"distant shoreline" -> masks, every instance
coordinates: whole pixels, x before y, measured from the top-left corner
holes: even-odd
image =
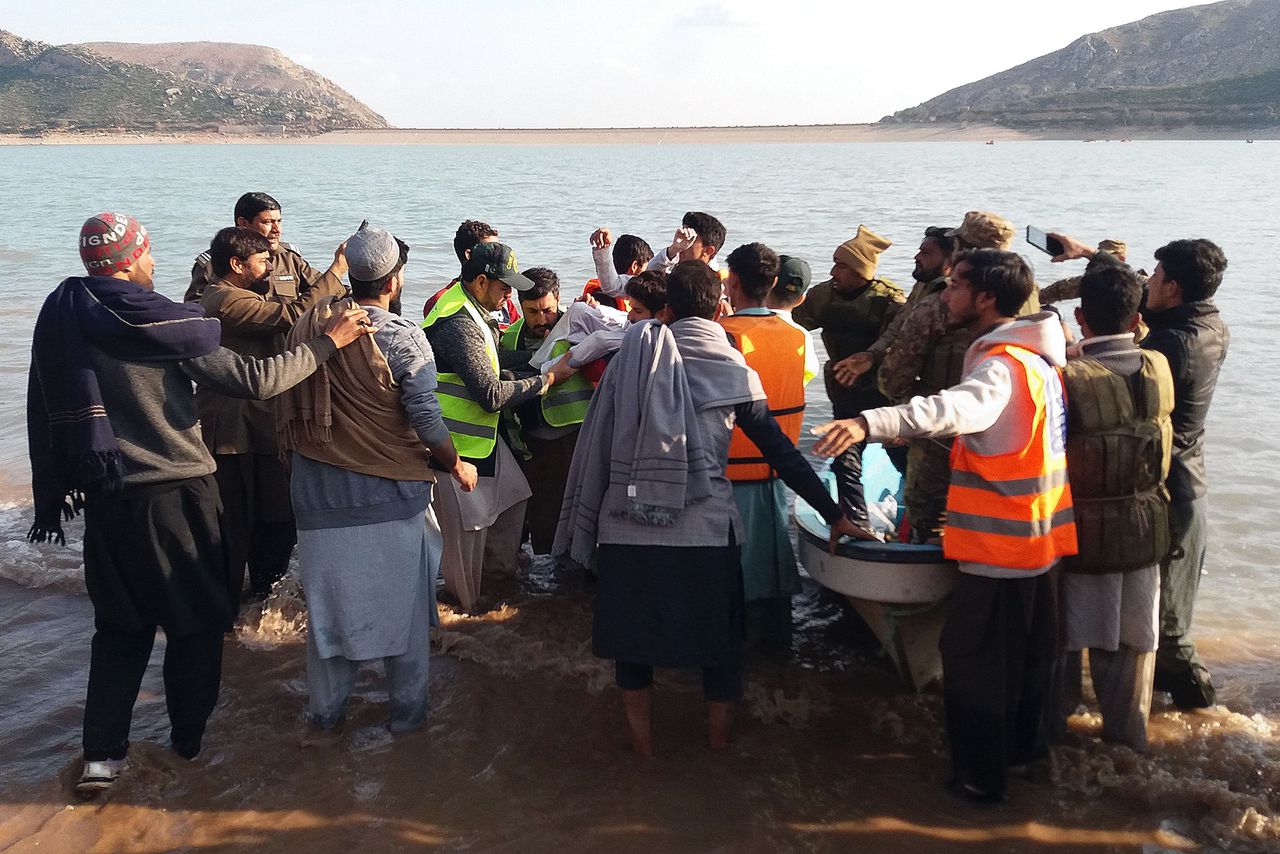
[[[761,144],[911,142],[1094,140],[1105,141],[1152,139],[1169,140],[1205,140],[1280,139],[1280,128],[1251,131],[1186,128],[1176,130],[1115,128],[1105,131],[1064,130],[1033,132],[994,126],[967,126],[940,124],[882,124],[672,128],[466,129],[408,129],[342,130],[311,136],[200,133],[56,132],[35,137],[18,134],[0,134],[0,145],[284,144],[407,145],[566,145],[757,143]]]

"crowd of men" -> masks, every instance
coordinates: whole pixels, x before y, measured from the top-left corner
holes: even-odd
[[[1008,769],[1037,763],[1080,703],[1085,655],[1104,718],[1103,737],[1145,751],[1152,690],[1168,691],[1179,708],[1212,706],[1215,691],[1188,635],[1206,545],[1203,425],[1229,339],[1214,302],[1227,259],[1209,240],[1175,240],[1158,249],[1149,279],[1126,266],[1124,244],[1108,239],[1094,249],[1064,234],[1056,261],[1089,258],[1084,275],[1040,291],[1005,218],[973,210],[956,226],[924,229],[909,295],[877,272],[890,241],[865,227],[834,249],[829,279],[812,286],[810,264],[753,241],[721,256],[727,230],[712,214],[688,212],[666,248],[600,228],[589,239],[596,275],[575,307],[561,301],[559,275],[544,266],[520,270],[515,253],[486,222],[463,221],[454,240],[460,274],[426,303],[421,324],[402,315],[409,246],[386,229],[366,224],[339,246],[322,274],[281,239],[281,205],[264,193],[246,193],[195,265],[184,303],[153,292],[150,234],[133,217],[113,212],[90,217],[79,235],[86,275],[66,279],[46,300],[35,329],[28,409],[37,541],[63,541],[62,522],[85,510],[85,575],[96,618],[83,732],[83,796],[108,789],[125,766],[130,718],[157,627],[166,633],[164,676],[175,752],[196,757],[218,694],[223,639],[244,600],[262,598],[284,574],[296,544],[309,615],[307,641],[308,721],[320,730],[339,726],[362,663],[384,661],[393,732],[418,728],[428,712],[429,632],[437,617],[437,586],[462,611],[484,611],[483,577],[514,572],[531,550],[596,576],[592,651],[613,661],[634,751],[650,754],[653,667],[701,667],[711,747],[729,743],[734,702],[743,695],[743,641],[762,650],[788,650],[798,572],[789,534],[788,486],[829,523],[833,550],[842,537],[873,538],[860,474],[864,444],[882,441],[905,478],[902,541],[939,544],[961,570],[940,643],[954,793],[981,804],[1005,800]],[[807,384],[821,371],[835,419],[816,428],[815,454],[834,457],[834,497],[798,450]],[[1048,301],[1078,297],[1079,342]],[[809,332],[820,329],[829,360],[820,366]]]

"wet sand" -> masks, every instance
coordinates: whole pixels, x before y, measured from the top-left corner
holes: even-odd
[[[394,738],[383,728],[386,698],[379,675],[364,673],[345,724],[336,735],[315,734],[305,726],[301,602],[287,589],[249,617],[227,649],[223,691],[200,757],[187,764],[168,751],[158,654],[149,669],[135,718],[130,772],[103,801],[82,805],[69,791],[78,769],[78,731],[91,621],[89,602],[62,589],[26,590],[6,583],[0,611],[0,677],[9,697],[0,702],[0,851],[117,852],[296,850],[322,852],[463,849],[490,851],[984,851],[1155,852],[1165,850],[1275,850],[1278,779],[1280,755],[1265,717],[1157,713],[1149,757],[1094,741],[1097,719],[1076,717],[1073,745],[1055,749],[1051,783],[1014,779],[1009,806],[977,807],[955,800],[940,787],[947,772],[938,693],[905,693],[839,600],[809,586],[798,600],[798,630],[793,663],[753,659],[732,747],[720,754],[706,748],[700,688],[692,674],[660,673],[655,708],[655,759],[643,760],[629,753],[610,665],[589,655],[589,593],[578,580],[559,581],[542,565],[521,579],[486,585],[500,607],[475,619],[446,611],[432,670],[432,713],[422,732]]]

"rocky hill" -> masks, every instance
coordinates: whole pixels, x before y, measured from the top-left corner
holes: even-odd
[[[297,64],[272,48],[218,43],[191,43],[150,45],[114,43],[54,46],[0,30],[0,132],[37,134],[49,131],[95,131],[112,130],[170,133],[198,132],[311,134],[339,129],[388,127],[387,121],[329,80]]]
[[[1166,12],[1079,38],[1065,48],[984,79],[956,88],[917,106],[884,118],[883,122],[967,122],[996,124],[1024,130],[1193,127],[1250,129],[1280,126],[1280,3],[1275,0],[1228,0],[1218,3]]]

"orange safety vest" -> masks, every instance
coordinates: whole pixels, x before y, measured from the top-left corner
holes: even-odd
[[[794,444],[799,440],[805,407],[804,364],[808,336],[773,313],[768,315],[729,315],[719,321],[734,337],[737,348],[743,355],[747,364],[759,374],[771,412],[782,430]],[[764,481],[776,476],[757,446],[736,426],[729,445],[726,478],[736,482]]]
[[[583,292],[584,297],[590,295],[602,304],[610,306],[619,310],[629,312],[632,306],[628,297],[613,297],[603,293],[601,289],[601,284],[598,278],[592,278],[585,284]]]
[[[1065,449],[1066,416],[1062,382],[1057,371],[1034,352],[1015,345],[1002,344],[985,353],[984,359],[1002,355],[1012,371],[1012,395],[1004,417],[1032,426],[1026,446],[1010,453],[984,456],[971,449],[964,436],[956,438],[951,454],[952,476],[947,498],[947,515],[942,545],[947,559],[1014,569],[1039,569],[1078,551]]]

